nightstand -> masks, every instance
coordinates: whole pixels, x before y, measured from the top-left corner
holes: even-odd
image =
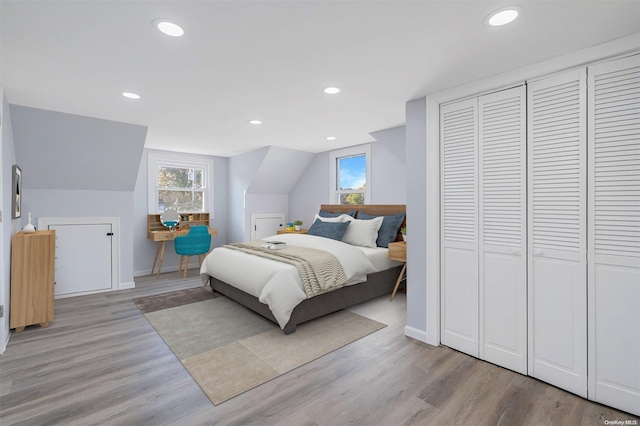
[[[277,234],[306,234],[308,230],[309,229],[301,229],[299,230],[279,230],[278,229]]]
[[[399,261],[404,263],[400,273],[398,277],[391,296],[390,301],[392,301],[397,291],[401,281],[406,280],[406,242],[402,241],[398,242],[389,243],[388,247],[389,249],[388,256],[389,254],[389,259]]]

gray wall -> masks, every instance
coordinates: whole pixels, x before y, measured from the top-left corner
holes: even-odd
[[[248,228],[246,221],[245,210],[245,193],[252,181],[270,147],[266,147],[229,158],[229,173],[228,182],[229,186],[228,201],[228,235],[229,241],[236,242],[247,240],[246,235]]]
[[[134,276],[148,275],[151,271],[157,244],[147,239],[148,189],[148,154],[152,152],[171,156],[172,152],[145,149],[139,167],[133,198],[134,221],[133,226],[133,264]],[[209,212],[211,216],[211,225],[217,229],[218,235],[212,239],[212,247],[219,246],[228,242],[228,168],[229,159],[220,157],[211,157],[179,153],[180,157],[191,156],[198,159],[208,158],[213,160],[213,211]],[[162,271],[178,271],[179,256],[175,254],[173,242],[166,242],[165,255]]]
[[[318,212],[320,204],[330,204],[330,151],[316,154],[316,155],[289,195],[289,218],[302,220],[307,228],[313,223],[314,215]],[[371,199],[369,204],[406,204],[407,196],[407,171],[404,163],[386,147],[376,142],[371,144]],[[395,144],[400,145],[405,145],[403,133],[396,133]]]
[[[23,165],[24,187],[34,189],[133,191],[147,131],[146,126],[141,126],[34,108],[11,105],[11,109],[17,157]]]
[[[233,157],[229,161],[229,235],[232,241],[247,241],[251,239],[251,214],[260,214],[283,213],[288,221],[296,220],[288,215],[289,207],[289,193],[296,183],[304,173],[308,165],[314,159],[314,154],[306,152],[271,146]]]
[[[32,222],[35,226],[39,217],[118,217],[120,221],[120,284],[133,285],[133,238],[134,208],[133,193],[147,131],[147,127],[57,112],[10,105],[16,159],[23,172],[23,226],[26,222],[28,212],[32,212]]]
[[[407,326],[426,332],[426,217],[426,99],[423,98],[406,103],[406,157],[407,181],[406,192],[408,201],[407,206],[407,280],[408,284],[407,295]]]
[[[9,334],[10,294],[10,267],[11,237],[22,228],[22,219],[11,219],[12,203],[11,204],[12,192],[12,166],[17,163],[15,152],[15,147],[12,126],[12,119],[9,105],[4,95],[2,100],[3,104],[2,125],[0,129],[2,133],[2,144],[1,148],[2,152],[1,160],[2,186],[2,238],[3,251],[2,268],[2,280],[0,280],[0,304],[4,304],[5,308],[5,317],[0,319],[0,354],[4,351]]]

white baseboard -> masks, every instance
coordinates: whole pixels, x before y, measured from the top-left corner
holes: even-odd
[[[427,338],[427,334],[425,331],[414,328],[407,325],[406,325],[404,329],[404,332],[405,336],[410,337],[428,344]]]
[[[0,355],[4,353],[8,345],[11,334],[11,330],[7,330],[7,335],[5,341],[0,343],[2,343],[2,347],[0,347]]]
[[[135,288],[135,282],[133,281],[129,282],[121,282],[119,285],[119,286],[118,290],[131,289]]]
[[[144,269],[146,270],[142,270],[134,271],[133,276],[136,277],[146,276],[151,275],[151,269]],[[177,272],[178,270],[178,266],[164,266],[164,264],[161,271],[162,273],[169,272]],[[199,269],[200,267],[197,262],[196,262],[195,266],[191,266],[188,268],[189,270],[198,268]],[[156,274],[158,270],[154,270],[154,274]]]

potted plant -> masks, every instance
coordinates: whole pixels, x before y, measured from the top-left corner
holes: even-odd
[[[303,221],[299,220],[295,220],[293,224],[294,224],[294,228],[297,232],[298,231],[300,230],[302,225],[303,225]]]
[[[406,242],[407,238],[406,233],[406,227],[402,227],[400,231],[402,235],[403,240]]]

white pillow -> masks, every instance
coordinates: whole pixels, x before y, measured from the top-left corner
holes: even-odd
[[[376,242],[378,235],[378,231],[382,225],[383,217],[379,217],[369,220],[359,220],[347,215],[344,221],[349,221],[351,222],[341,240],[346,243],[353,245],[373,248],[377,247]]]
[[[343,222],[345,221],[345,217],[351,217],[351,216],[344,214],[339,215],[341,216],[333,217],[322,217],[315,213],[315,217],[314,221],[319,219],[320,220],[324,222]]]

